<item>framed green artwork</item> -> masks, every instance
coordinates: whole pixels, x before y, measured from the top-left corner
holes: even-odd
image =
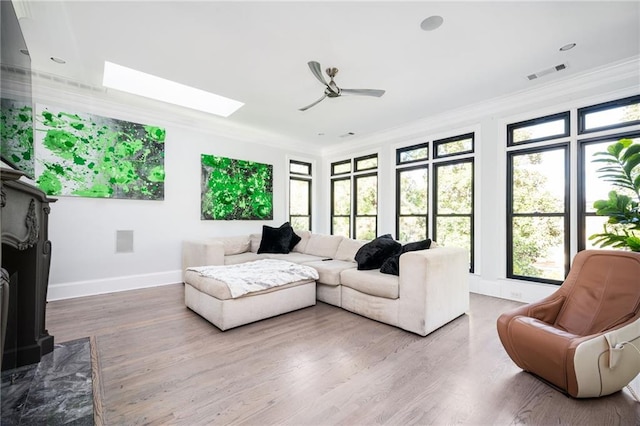
[[[201,220],[273,220],[273,165],[202,154],[201,159],[202,170],[201,177]]]
[[[0,155],[3,161],[15,168],[25,173],[28,177],[33,178],[34,172],[33,119],[31,102],[22,101],[5,98],[0,98]]]
[[[41,105],[36,105],[35,143],[35,171],[37,184],[47,195],[63,195],[87,197],[156,200],[164,200],[164,151],[165,129],[158,127],[98,116],[93,114],[72,112]]]

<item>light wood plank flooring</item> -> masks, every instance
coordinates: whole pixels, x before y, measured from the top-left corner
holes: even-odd
[[[626,390],[604,398],[583,400],[569,398],[516,367],[507,356],[498,339],[495,324],[500,313],[519,304],[515,302],[472,294],[470,312],[424,338],[322,303],[315,306],[223,332],[185,307],[182,283],[162,287],[52,302],[47,306],[47,328],[58,342],[89,336],[95,336],[102,370],[104,422],[108,425],[164,424],[181,425],[227,424],[354,425],[388,424],[392,425],[431,424],[509,425],[513,424],[640,425],[640,406]],[[639,380],[632,385],[640,393]]]

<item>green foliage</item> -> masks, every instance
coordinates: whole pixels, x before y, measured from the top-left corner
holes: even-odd
[[[602,167],[597,170],[601,178],[615,186],[631,192],[632,196],[621,194],[614,190],[609,192],[608,199],[595,201],[593,206],[596,210],[597,215],[610,217],[604,227],[604,232],[590,236],[588,240],[592,240],[601,247],[608,247],[626,249],[637,252],[640,250],[640,144],[630,139],[623,139],[608,146],[606,151],[596,153],[597,158],[592,162],[603,163]]]
[[[273,167],[272,165],[201,154],[202,174],[201,218],[217,220],[236,220],[240,219],[257,220],[273,219]]]

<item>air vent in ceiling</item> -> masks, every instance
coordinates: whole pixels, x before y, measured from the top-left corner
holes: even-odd
[[[566,69],[568,65],[565,63],[563,63],[547,69],[528,75],[527,78],[529,80],[533,80],[542,77],[546,75]]]

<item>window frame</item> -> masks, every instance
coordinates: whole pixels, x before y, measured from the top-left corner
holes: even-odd
[[[350,159],[348,160],[340,161],[331,163],[331,176],[341,176],[353,173],[353,167],[352,160]],[[350,166],[350,170],[345,172],[341,172],[339,173],[335,172],[335,167],[339,166],[344,164],[349,164]]]
[[[608,130],[632,126],[640,124],[640,120],[636,120],[622,123],[618,123],[599,127],[592,129],[585,129],[586,121],[586,115],[593,113],[640,103],[640,95],[635,95],[629,97],[601,103],[581,108],[578,108],[577,112],[578,128],[578,135],[600,132]]]
[[[372,170],[377,170],[378,168],[378,154],[374,153],[369,155],[359,157],[355,157],[353,160],[353,165],[352,169],[354,174],[361,172]],[[358,162],[364,160],[372,159],[373,158],[377,159],[376,160],[376,165],[371,167],[363,168],[358,168]]]
[[[335,191],[334,182],[339,181],[347,181],[349,184],[350,192],[349,197],[351,202],[353,195],[353,184],[350,176],[344,176],[340,177],[331,179],[330,198],[331,202],[330,213],[330,234],[333,235],[334,233],[334,217],[347,217],[349,220],[349,235],[352,235],[353,222],[352,218],[353,212],[353,207],[350,203],[349,215],[335,215],[335,202],[334,204]]]
[[[357,220],[364,217],[369,218],[373,217],[375,220],[374,239],[378,236],[378,210],[379,182],[379,177],[377,171],[370,173],[363,173],[357,174],[353,176],[353,192],[352,196],[353,198],[352,210],[353,222],[352,220],[353,225],[351,234],[352,238],[357,239]],[[365,178],[370,177],[376,177],[376,215],[358,215],[358,179]]]
[[[469,272],[473,274],[474,270],[475,252],[474,248],[475,240],[475,229],[474,225],[475,219],[475,157],[466,157],[458,159],[438,162],[433,164],[433,175],[432,177],[433,185],[432,189],[433,193],[433,239],[437,242],[437,221],[438,217],[469,217],[470,221],[470,257]],[[449,166],[462,163],[471,163],[471,212],[468,214],[449,213],[445,214],[438,214],[438,168],[442,166]]]
[[[349,181],[350,187],[350,204],[349,225],[349,238],[355,238],[357,217],[375,217],[375,235],[377,236],[378,229],[379,207],[379,153],[374,153],[331,163],[330,194],[330,234],[334,236],[334,218],[339,217],[348,217],[345,215],[336,215],[334,201],[335,197],[334,182],[341,180]],[[369,177],[376,176],[376,215],[357,215],[357,178],[362,177]],[[376,158],[376,167],[370,167],[357,169],[357,165],[358,161],[366,160]],[[350,164],[351,168],[350,172],[335,173],[335,166]]]
[[[289,159],[289,178],[288,201],[288,207],[287,211],[290,224],[292,217],[308,217],[309,231],[312,231],[313,227],[313,184],[313,165],[311,162],[299,160]],[[308,184],[308,215],[292,215],[291,210],[291,180],[303,181]],[[295,164],[308,166],[309,173],[305,174],[291,171],[291,164]]]
[[[433,159],[439,159],[468,154],[471,154],[475,152],[475,132],[465,134],[433,141],[433,151],[432,155]],[[471,149],[454,153],[445,154],[441,155],[438,154],[438,147],[445,144],[459,141],[467,139],[471,139]]]
[[[396,239],[400,239],[400,217],[424,217],[426,223],[424,239],[428,238],[429,234],[429,201],[431,194],[431,179],[428,178],[427,187],[427,212],[423,215],[401,215],[401,184],[400,173],[407,171],[411,171],[425,169],[428,177],[430,172],[430,164],[426,163],[405,167],[397,167],[396,170],[396,208],[395,233]],[[410,163],[415,163],[415,161],[411,161]]]
[[[570,232],[571,220],[570,190],[571,182],[570,164],[571,160],[570,142],[566,142],[558,143],[535,147],[529,147],[518,149],[510,150],[506,152],[507,156],[507,177],[506,182],[507,186],[506,225],[506,278],[556,285],[561,285],[564,280],[556,280],[545,278],[516,275],[513,270],[513,238],[514,234],[513,229],[513,217],[564,217],[563,226],[564,224],[564,251],[563,255],[564,265],[564,278],[569,274],[571,238]],[[564,212],[551,214],[547,213],[536,213],[536,212],[525,214],[521,213],[513,214],[513,159],[515,155],[524,155],[555,150],[561,148],[564,152],[564,165],[565,169],[564,174],[565,181],[564,190]]]
[[[429,142],[424,142],[422,143],[416,144],[409,146],[396,149],[396,166],[405,165],[420,162],[426,161],[430,160],[429,146]],[[410,151],[417,150],[415,149],[427,148],[427,157],[425,158],[406,161],[401,161],[401,154]]]
[[[532,119],[509,124],[507,126],[507,147],[514,147],[525,146],[532,143],[553,140],[568,137],[570,136],[570,110],[562,112]],[[564,119],[564,130],[563,134],[541,137],[528,140],[521,142],[513,142],[513,135],[514,131],[524,127],[541,124],[558,120],[559,119]]]
[[[588,145],[605,142],[613,143],[623,138],[632,138],[630,139],[640,138],[640,130],[633,131],[578,140],[577,159],[578,174],[577,185],[577,218],[577,250],[581,251],[585,249],[588,238],[586,234],[586,221],[587,217],[597,217],[596,213],[587,212],[586,205],[586,164],[585,149]]]

